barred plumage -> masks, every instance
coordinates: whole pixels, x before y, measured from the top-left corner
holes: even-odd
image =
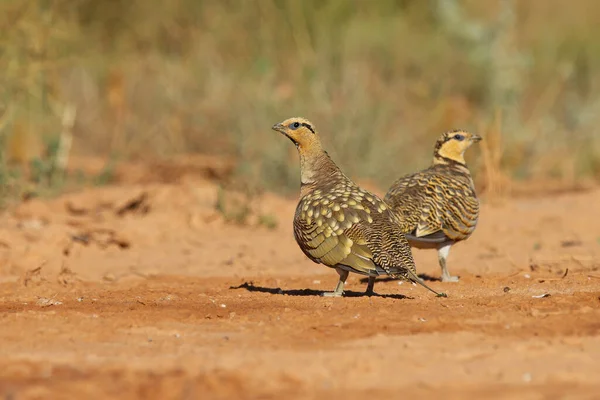
[[[336,269],[341,277],[334,291],[324,294],[330,296],[341,296],[349,272],[370,276],[366,294],[372,294],[375,276],[390,275],[415,282],[438,294],[417,277],[415,266],[410,247],[400,227],[401,222],[382,200],[373,194],[359,187],[342,173],[321,146],[320,140],[312,123],[302,118],[291,118],[273,126],[274,130],[281,132],[294,142],[298,149],[301,166],[301,197],[297,207],[293,223],[295,239],[305,255],[313,261]]]
[[[442,273],[441,279],[445,282],[458,281],[458,277],[450,276],[445,262],[451,246],[470,237],[477,225],[479,213],[479,204],[472,179],[464,159],[464,153],[472,144],[481,140],[480,136],[467,132],[458,130],[444,133],[436,142],[432,166],[423,171],[400,178],[390,188],[384,199],[392,209],[404,217],[406,236],[412,246],[418,248],[436,248]]]

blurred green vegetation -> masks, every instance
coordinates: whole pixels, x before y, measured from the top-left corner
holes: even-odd
[[[560,1],[459,0],[169,0],[3,0],[0,4],[0,123],[3,147],[2,166],[50,157],[43,144],[72,133],[73,154],[144,158],[164,157],[186,152],[233,155],[239,159],[238,176],[277,192],[298,188],[298,162],[292,144],[269,129],[273,123],[298,114],[314,122],[324,138],[326,148],[343,170],[352,177],[368,179],[385,187],[400,175],[429,165],[434,140],[444,129],[465,128],[498,138],[487,143],[498,156],[497,168],[514,178],[551,178],[569,180],[600,175],[600,2],[593,0]],[[467,156],[477,172],[486,164],[477,147]],[[65,132],[64,112],[76,109],[75,123]]]

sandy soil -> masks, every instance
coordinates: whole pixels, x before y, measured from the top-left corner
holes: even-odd
[[[462,278],[458,284],[430,281],[432,286],[449,294],[449,298],[436,298],[420,287],[385,279],[375,283],[376,297],[359,296],[366,284],[353,274],[348,283],[349,297],[335,299],[319,297],[319,292],[334,288],[338,274],[303,257],[292,237],[291,220],[296,201],[265,194],[252,213],[268,213],[279,223],[274,229],[263,226],[252,215],[246,227],[228,223],[215,210],[217,185],[184,172],[170,183],[130,180],[115,186],[85,190],[52,200],[33,199],[0,216],[0,394],[6,399],[79,398],[209,399],[276,398],[373,398],[600,399],[600,190],[523,198],[483,206],[479,228],[470,240],[452,249],[448,268]],[[435,278],[440,275],[435,252],[416,250],[415,255],[419,272]]]

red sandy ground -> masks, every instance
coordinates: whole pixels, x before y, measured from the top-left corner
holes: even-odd
[[[215,211],[216,185],[186,174],[170,183],[124,181],[118,186],[90,189],[51,200],[31,200],[0,216],[0,394],[5,399],[79,398],[168,399],[322,398],[335,399],[431,398],[458,399],[600,399],[600,190],[516,199],[496,205],[484,202],[478,229],[470,240],[455,247],[450,254],[449,270],[462,278],[458,284],[429,281],[431,286],[448,294],[449,298],[437,298],[420,287],[394,281],[378,280],[375,297],[322,298],[317,293],[334,288],[338,274],[305,258],[294,242],[290,225],[296,200],[265,195],[260,207],[273,213],[280,224],[275,228],[226,224]],[[435,251],[414,251],[419,272],[435,277],[440,276]],[[364,291],[366,284],[352,274],[347,286],[350,295]],[[145,193],[138,204],[126,204]]]

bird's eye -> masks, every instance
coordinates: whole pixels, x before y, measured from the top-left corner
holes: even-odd
[[[290,128],[295,130],[296,129],[300,127],[300,123],[299,122],[295,122],[291,124],[290,123]]]
[[[457,134],[452,137],[456,140],[461,141],[465,139],[465,136],[461,134]]]

